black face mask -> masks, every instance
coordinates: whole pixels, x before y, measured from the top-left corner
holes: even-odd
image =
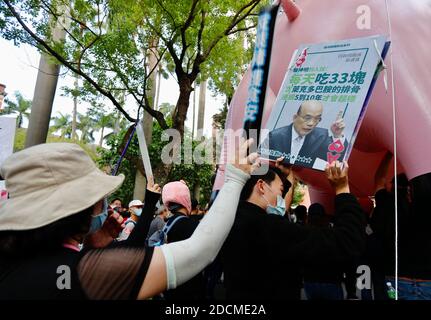
[[[121,216],[126,219],[131,217],[131,213],[128,211],[123,211],[122,213],[121,211]]]

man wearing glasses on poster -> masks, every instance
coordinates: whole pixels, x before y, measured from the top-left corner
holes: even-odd
[[[294,114],[292,123],[288,125],[274,130],[270,132],[267,138],[261,145],[261,155],[267,156],[271,159],[276,159],[283,156],[285,157],[285,161],[291,164],[300,164],[301,166],[313,168],[321,161],[327,161],[328,147],[338,140],[344,146],[340,146],[342,151],[338,160],[341,161],[348,145],[348,141],[343,134],[345,124],[341,113],[337,114],[337,118],[330,128],[330,133],[328,129],[316,126],[322,121],[323,106],[321,102],[316,100],[309,100],[304,102],[299,106],[298,111]]]

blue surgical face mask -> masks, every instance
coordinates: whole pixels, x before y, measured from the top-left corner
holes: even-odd
[[[277,202],[276,206],[272,206],[266,198],[262,195],[264,198],[268,203],[268,207],[266,208],[266,212],[269,214],[274,214],[282,216],[284,216],[286,211],[285,202],[282,196],[281,195],[277,195]],[[272,193],[274,193],[270,187],[268,186]]]
[[[141,216],[142,212],[142,208],[133,208],[132,210],[135,215],[139,217]]]
[[[97,231],[102,228],[103,223],[104,223],[108,216],[108,202],[106,198],[103,201],[103,205],[101,213],[92,217],[89,232],[89,234],[93,233]]]

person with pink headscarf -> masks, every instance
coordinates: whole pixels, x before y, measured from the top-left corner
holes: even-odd
[[[185,181],[181,180],[168,183],[163,187],[162,194],[162,200],[164,205],[173,214],[166,222],[167,226],[172,226],[167,235],[167,239],[168,243],[180,241],[187,239],[191,236],[199,224],[199,220],[191,219],[190,217],[192,209],[192,205],[190,191]],[[205,298],[205,280],[202,272],[201,272],[187,282],[173,290],[166,291],[164,295],[167,300],[175,301],[182,300],[201,300]]]

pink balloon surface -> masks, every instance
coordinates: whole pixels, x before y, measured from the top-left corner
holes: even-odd
[[[431,0],[387,0],[388,12],[384,0],[351,0],[347,1],[331,0],[301,0],[296,2],[301,12],[292,22],[288,20],[287,14],[279,14],[276,21],[263,123],[267,120],[280,88],[292,55],[301,44],[326,42],[375,35],[390,35],[391,48],[385,60],[387,68],[388,91],[385,90],[383,72],[380,75],[372,95],[349,161],[349,179],[351,190],[367,207],[371,204],[368,197],[374,194],[373,178],[378,165],[386,150],[394,151],[393,108],[393,93],[395,100],[395,107],[398,171],[404,170],[409,179],[431,171],[431,57],[429,53],[431,36]],[[323,172],[306,169],[299,169],[298,176],[309,185],[311,202],[319,202],[325,205],[328,210],[332,210],[333,194]],[[250,74],[248,70],[236,91],[229,110],[231,118],[228,128],[237,129],[242,127]],[[369,12],[370,29],[360,29],[366,12]],[[223,180],[221,170],[214,189],[219,189]],[[391,33],[389,29],[388,15],[391,23]],[[394,86],[390,83],[393,72]]]

